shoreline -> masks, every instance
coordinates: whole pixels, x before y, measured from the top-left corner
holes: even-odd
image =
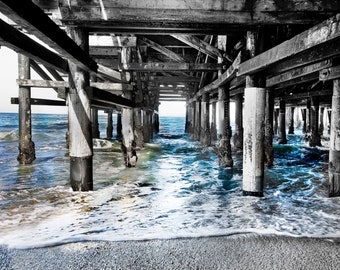
[[[184,238],[160,240],[128,241],[107,242],[103,241],[71,243],[50,247],[27,249],[14,249],[0,246],[0,270],[11,269],[89,269],[179,269],[271,269],[340,269],[340,242],[331,240],[318,238],[302,238],[283,236],[268,236],[253,234],[239,234],[230,236],[220,236],[193,238]]]

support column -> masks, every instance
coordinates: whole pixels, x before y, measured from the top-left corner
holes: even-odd
[[[123,152],[124,158],[124,162],[127,167],[135,167],[138,159],[136,149],[136,144],[134,134],[134,124],[133,109],[127,108],[122,108],[121,118],[122,122],[122,142],[121,147]],[[131,48],[121,48],[121,60],[122,64],[126,64],[130,62],[131,56]],[[123,97],[130,99],[133,97],[131,91],[127,91],[123,89]],[[122,71],[122,77],[125,81],[126,74]]]
[[[212,120],[210,129],[211,135],[211,143],[215,142],[217,139],[217,133],[216,116],[216,102],[213,102],[212,105],[211,118]]]
[[[196,118],[196,101],[193,101],[191,104],[191,119],[190,134],[190,138],[193,139],[195,138],[195,134]]]
[[[278,108],[274,108],[274,135],[277,135],[278,133],[278,124],[279,110]]]
[[[20,164],[30,164],[36,159],[35,152],[35,145],[32,139],[32,128],[31,124],[32,120],[31,109],[31,91],[30,87],[26,87],[20,86],[19,89],[19,154],[17,158]],[[18,63],[19,79],[30,79],[30,59],[22,54],[18,54]]]
[[[243,148],[243,114],[242,110],[243,102],[243,96],[242,94],[238,94],[235,98],[235,133],[233,137],[234,148],[241,149]]]
[[[133,110],[134,112],[134,134],[136,145],[139,148],[143,148],[144,144],[144,139],[142,121],[142,112],[140,108],[137,108]]]
[[[189,133],[190,125],[190,120],[191,122],[190,116],[191,104],[187,104],[189,103],[187,101],[186,111],[185,128],[185,133]]]
[[[211,140],[210,127],[209,118],[210,120],[209,109],[209,103],[210,97],[208,93],[207,93],[203,95],[201,105],[201,123],[200,142],[201,142],[203,146],[210,146]]]
[[[244,108],[244,117],[243,124],[244,130],[243,165],[243,195],[259,196],[263,196],[264,178],[264,134],[265,136],[264,128],[266,96],[266,88],[256,87],[261,84],[260,77],[255,75],[250,76],[246,76],[246,82]],[[255,57],[258,47],[258,43],[256,40],[256,33],[248,31],[247,34],[247,49],[251,57]]]
[[[274,135],[273,127],[274,107],[274,96],[273,92],[269,89],[267,89],[266,94],[266,98],[265,119],[265,162],[267,167],[271,167],[273,166],[274,158],[273,139]]]
[[[160,125],[159,120],[159,108],[157,105],[157,113],[154,113],[154,120],[155,118],[154,125],[154,131],[157,135],[159,133],[159,129]]]
[[[99,124],[98,121],[98,109],[94,108],[92,108],[91,111],[92,127],[92,132],[93,138],[100,138]]]
[[[326,108],[322,107],[320,108],[319,119],[319,134],[322,138],[323,135],[324,127],[324,109]]]
[[[311,100],[309,99],[307,100],[306,115],[306,133],[310,133],[311,131]]]
[[[113,137],[113,121],[112,114],[113,114],[112,110],[108,110],[106,111],[107,115],[107,123],[106,136],[109,140],[110,139]]]
[[[319,128],[319,97],[316,96],[311,98],[311,134],[309,142],[310,147],[321,146],[321,139],[318,128]]]
[[[333,83],[332,109],[331,122],[330,121],[331,129],[329,151],[329,196],[331,197],[340,196],[340,80],[334,80]]]
[[[288,134],[294,134],[294,115],[295,107],[291,106],[290,108],[289,115],[289,121]]]
[[[328,123],[329,123],[328,128],[328,134],[330,134],[331,128],[331,123],[332,111],[330,110],[327,111]]]
[[[89,74],[75,64],[69,61],[69,92],[67,96],[68,104],[70,151],[70,180],[71,186],[74,191],[84,191],[93,190],[93,151],[92,134],[91,117],[90,94],[85,89],[89,84]],[[88,35],[84,30],[76,28],[69,28],[69,34],[78,45],[86,51],[88,51]]]
[[[279,138],[278,143],[281,144],[287,144],[286,131],[286,103],[284,100],[280,100],[280,104],[279,119]]]
[[[117,112],[117,117],[116,115],[117,119],[117,140],[121,140],[122,138],[122,116],[121,112]]]
[[[230,104],[229,87],[225,86],[218,88],[219,108],[219,117],[220,129],[218,150],[219,160],[219,165],[226,167],[233,167],[233,162],[230,142],[232,133],[230,123]]]
[[[199,140],[200,136],[201,128],[200,129],[201,125],[201,102],[198,98],[196,101],[195,119],[195,123],[194,138],[195,140]]]
[[[307,122],[306,120],[307,112],[306,108],[302,108],[301,111],[302,119],[303,123],[302,130],[303,134],[306,134],[307,130]]]

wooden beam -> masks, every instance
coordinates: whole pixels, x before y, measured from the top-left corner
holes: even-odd
[[[139,39],[144,43],[148,45],[155,50],[159,52],[168,57],[168,58],[180,63],[183,62],[185,62],[185,59],[172,51],[172,50],[166,48],[151,40],[144,37],[140,37]]]
[[[227,26],[233,27],[234,31],[239,31],[239,26],[244,25],[249,26],[253,25],[288,24],[314,24],[319,22],[323,18],[327,18],[340,11],[336,1],[318,0],[320,1],[306,1],[286,0],[282,3],[275,1],[254,1],[250,3],[244,0],[229,0],[226,2],[222,0],[192,1],[153,1],[151,5],[149,1],[132,0],[134,1],[118,1],[102,0],[102,7],[95,1],[76,0],[78,1],[60,0],[59,7],[63,22],[72,24],[77,23],[93,27],[99,30],[108,27],[128,33],[157,30],[164,34],[175,29],[177,33],[182,29],[188,33],[199,30],[207,32],[212,30],[216,32],[225,33]]]
[[[266,80],[266,87],[271,87],[288,82],[295,79],[305,76],[309,74],[314,73],[320,70],[331,66],[333,61],[329,60],[325,60],[325,61],[320,62],[307,66],[298,68],[288,71],[276,76],[271,77]]]
[[[282,43],[268,50],[261,54],[242,63],[239,68],[239,75],[253,74],[268,68],[272,65],[280,61],[282,61],[299,53],[312,49],[316,49],[325,43],[334,40],[338,39],[340,36],[340,14],[339,16],[335,16],[305,31],[289,40]]]
[[[116,95],[100,89],[93,87],[92,88],[93,92],[93,95],[92,99],[96,101],[102,102],[109,103],[116,106],[127,108],[132,108],[136,107],[136,105],[134,101],[127,99],[121,96]]]
[[[316,49],[310,50],[300,53],[293,57],[281,62],[275,64],[268,70],[268,74],[272,75],[276,75],[286,71],[304,66],[329,59],[340,55],[340,40],[336,40],[329,43],[326,43]]]
[[[68,65],[67,61],[62,58],[31,39],[0,19],[0,44],[5,46],[19,53],[27,56],[32,59],[63,72],[68,72]]]
[[[200,96],[206,93],[223,85],[229,81],[235,76],[241,62],[241,52],[240,52],[228,69],[220,76],[214,81],[201,89],[198,91],[197,96]]]
[[[289,95],[282,97],[280,97],[280,99],[287,100],[299,100],[310,97],[319,96],[330,96],[332,95],[332,91],[331,89],[325,90],[314,91],[308,92],[295,94]]]
[[[112,59],[112,57],[117,57],[120,52],[119,49],[113,47],[105,46],[92,46],[89,48],[89,52],[92,57],[99,58],[108,58]]]
[[[340,79],[340,66],[333,66],[335,67],[331,67],[321,70],[319,73],[319,80],[324,81],[338,79]]]
[[[115,49],[125,47],[136,47],[137,45],[137,39],[136,37],[122,36],[102,35],[90,35],[89,38],[89,44],[91,48],[91,46],[95,46],[102,47],[100,46],[109,47],[115,47]]]
[[[151,72],[174,71],[181,71],[179,72],[186,71],[208,71],[212,72],[218,70],[222,70],[225,68],[225,64],[221,64],[209,63],[205,64],[185,63],[174,63],[170,62],[166,63],[162,62],[147,62],[143,63],[134,63],[118,64],[118,66],[112,68],[117,70],[126,71],[130,71]]]
[[[98,74],[110,79],[117,82],[122,82],[122,78],[121,73],[111,68],[99,64],[98,67]],[[127,71],[125,74],[125,79],[128,83],[130,81],[131,77],[129,73]]]
[[[173,37],[190,46],[205,54],[206,54],[215,59],[220,58],[225,59],[225,56],[223,52],[206,42],[192,35],[172,35]]]
[[[66,106],[66,102],[61,100],[53,100],[43,99],[35,98],[31,98],[31,105],[39,105],[56,106]],[[11,97],[11,104],[19,104],[19,99],[16,97]]]
[[[40,80],[36,80],[20,79],[16,80],[16,81],[19,86],[31,87],[46,88],[68,88],[70,84],[66,81],[62,81]],[[113,91],[131,90],[132,90],[134,86],[126,84],[124,85],[121,83],[106,83],[94,82],[90,82],[90,86],[93,87],[104,90]]]
[[[57,25],[36,5],[30,1],[24,1],[0,0],[0,11],[9,18],[25,29],[31,34],[33,34],[42,41],[54,49],[59,53],[84,69],[88,71],[97,72],[97,63],[83,50]]]
[[[152,82],[163,83],[184,83],[195,82],[199,82],[200,80],[200,79],[196,77],[174,76],[149,76],[148,81]]]
[[[275,85],[275,89],[282,89],[287,87],[294,86],[309,82],[315,81],[319,79],[319,73],[318,71],[314,71],[316,72],[307,73],[302,76],[297,77],[292,79]]]

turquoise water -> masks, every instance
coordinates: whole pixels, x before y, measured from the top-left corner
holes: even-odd
[[[146,144],[144,149],[138,151],[139,160],[136,168],[124,168],[119,141],[101,139],[94,141],[94,192],[72,192],[69,183],[69,164],[65,140],[67,125],[67,115],[43,115],[37,114],[33,116],[33,139],[36,145],[37,160],[30,166],[22,166],[17,163],[18,131],[16,114],[0,114],[0,225],[0,244],[21,248],[56,245],[63,243],[90,240],[103,240],[107,241],[206,236],[256,232],[262,234],[292,235],[298,237],[338,238],[340,234],[340,198],[327,198],[327,166],[328,152],[325,147],[312,149],[306,145],[301,134],[287,136],[289,140],[287,145],[275,145],[275,166],[271,169],[266,169],[265,198],[243,197],[241,189],[242,177],[242,152],[234,152],[235,168],[219,168],[217,158],[212,147],[203,148],[184,133],[185,118],[169,117],[160,117],[160,132],[150,144]],[[105,138],[106,131],[106,115],[99,115],[101,138]]]

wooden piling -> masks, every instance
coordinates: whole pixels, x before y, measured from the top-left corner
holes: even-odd
[[[325,108],[324,107],[320,107],[319,120],[319,134],[322,138],[323,135],[324,127],[324,112]]]
[[[293,106],[292,105],[289,109],[289,121],[288,130],[288,134],[294,134],[294,117],[295,107]]]
[[[334,80],[333,83],[332,109],[331,121],[330,125],[331,127],[329,151],[329,196],[331,197],[340,196],[340,80]]]
[[[106,136],[109,140],[110,139],[113,137],[113,112],[112,110],[108,110],[106,111],[107,115],[107,123]]]
[[[246,87],[244,91],[244,95],[245,99],[244,104],[244,114],[243,123],[244,131],[243,162],[243,194],[253,196],[263,196],[264,176],[264,128],[266,96],[266,88],[258,87],[260,78],[255,75],[249,76],[246,76]],[[251,57],[254,57],[257,51],[256,33],[248,30],[246,46]]]
[[[118,111],[116,116],[117,118],[117,135],[116,139],[119,140],[123,139],[122,138],[122,115],[120,111],[118,114]]]
[[[195,123],[194,138],[195,140],[199,140],[200,136],[201,128],[201,110],[201,100],[199,99],[197,99],[195,105],[196,103],[195,112]]]
[[[266,96],[265,120],[265,137],[264,141],[265,147],[265,162],[267,167],[271,167],[273,166],[274,158],[273,139],[274,135],[273,125],[274,111],[274,95],[271,89],[267,89]]]
[[[280,100],[279,117],[279,136],[278,143],[281,144],[287,144],[286,131],[286,103],[284,100]]]
[[[219,139],[218,150],[219,162],[220,166],[229,167],[233,167],[233,162],[231,148],[231,135],[232,135],[230,123],[230,104],[229,85],[222,87],[218,87],[219,110]]]
[[[301,110],[302,120],[303,121],[302,130],[302,131],[304,135],[307,131],[307,119],[306,121],[307,114],[307,110],[306,108],[302,108]]]
[[[93,146],[92,137],[90,93],[86,92],[86,87],[89,86],[89,74],[69,60],[69,91],[67,96],[68,102],[69,130],[70,150],[69,148],[70,160],[70,180],[71,186],[74,191],[84,191],[93,190]],[[77,44],[86,51],[88,50],[88,35],[84,30],[77,28],[67,28],[70,35]]]
[[[99,124],[98,119],[98,109],[94,108],[92,108],[91,111],[92,128],[92,134],[93,138],[100,138]]]
[[[216,107],[217,103],[215,102],[213,102],[212,105],[211,115],[211,119],[212,119],[210,128],[211,138],[211,144],[217,140],[217,127],[216,120],[217,122],[216,115]]]
[[[142,120],[142,112],[140,108],[137,108],[133,110],[134,114],[134,134],[136,145],[139,148],[143,148],[144,144],[144,138]]]
[[[210,126],[209,120],[210,118],[210,112],[209,108],[210,102],[210,97],[209,93],[207,93],[203,95],[201,105],[201,124],[200,141],[203,146],[210,146],[211,141]]]
[[[238,149],[242,149],[243,145],[243,113],[242,109],[243,105],[243,94],[237,94],[235,98],[235,133],[233,137],[233,141],[234,147]]]
[[[278,133],[278,122],[279,112],[279,108],[274,108],[274,127],[273,132],[274,130],[274,135],[277,135]]]
[[[17,159],[20,164],[30,164],[36,159],[35,152],[35,145],[32,139],[32,128],[31,124],[32,120],[31,107],[31,91],[30,87],[26,87],[20,86],[19,89],[19,153]],[[19,79],[30,79],[30,59],[22,54],[18,54],[18,63]]]
[[[321,138],[319,132],[319,97],[316,96],[311,98],[311,135],[309,139],[309,145],[312,146],[310,147],[321,146]]]

